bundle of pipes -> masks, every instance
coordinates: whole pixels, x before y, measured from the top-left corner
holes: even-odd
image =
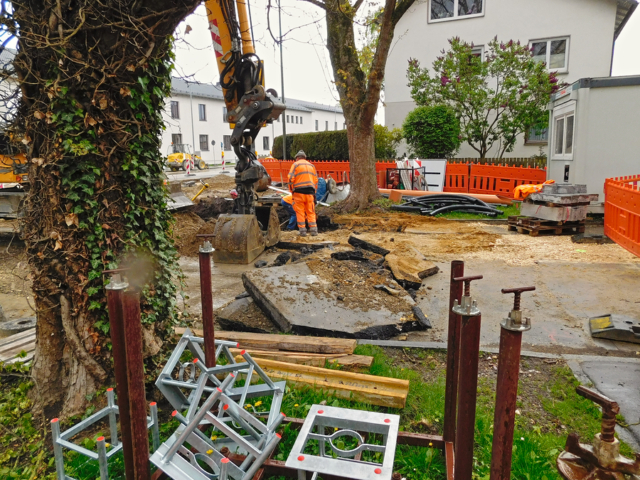
[[[486,202],[484,203],[510,205],[514,202],[512,198],[502,196],[486,194],[465,193],[449,192],[444,192],[446,195],[471,197]],[[396,190],[379,188],[379,192],[383,195],[387,196],[391,194],[391,192],[399,192],[404,197],[421,197],[431,195],[440,195],[444,193],[442,192],[414,190]]]
[[[400,205],[395,205],[390,208],[393,210],[415,212],[423,215],[432,216],[449,212],[457,212],[483,214],[488,216],[495,217],[503,213],[493,205],[489,205],[483,201],[473,197],[464,195],[438,194],[418,197],[409,197],[406,202]]]

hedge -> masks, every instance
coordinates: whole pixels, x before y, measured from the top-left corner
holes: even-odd
[[[327,131],[296,134],[287,134],[287,159],[294,159],[297,152],[303,149],[308,160],[349,160],[349,155],[347,133],[346,129],[336,131]],[[375,125],[376,137],[375,146],[376,158],[385,160],[396,156],[395,148],[399,140],[398,135],[395,131],[389,131],[385,126]],[[277,136],[274,140],[272,154],[276,159],[283,160],[282,136]]]

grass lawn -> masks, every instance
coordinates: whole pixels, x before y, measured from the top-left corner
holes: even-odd
[[[574,393],[578,383],[567,366],[561,360],[522,359],[515,431],[512,478],[532,480],[559,479],[555,466],[555,459],[563,448],[568,432],[578,432],[583,442],[591,442],[593,435],[599,431],[600,413],[598,407]],[[401,414],[401,430],[421,433],[442,434],[445,384],[445,352],[416,349],[386,349],[361,344],[354,353],[375,356],[370,374],[410,380],[410,390],[405,409],[389,409],[333,398],[318,390],[295,390],[288,387],[281,410],[289,417],[304,418],[312,404],[324,401],[333,406]],[[31,403],[27,396],[30,386],[26,369],[0,377],[0,478],[34,479],[55,478],[49,440],[50,432],[48,425],[39,426],[29,412]],[[489,479],[497,356],[481,353],[476,428],[474,479]],[[396,450],[395,470],[408,480],[445,479],[444,459],[440,452],[434,449],[401,446]],[[72,453],[66,453],[67,474],[79,480],[98,478],[97,464]],[[274,455],[274,459],[285,460],[296,438],[296,430],[284,426],[283,439]],[[172,407],[161,403],[161,438],[166,439],[179,424],[169,417]],[[110,479],[124,478],[121,452],[110,460]],[[104,425],[84,439],[75,440],[88,448],[95,448],[95,438],[102,434],[108,434],[108,427]],[[264,404],[255,402],[251,408],[262,410],[268,409],[269,400],[264,398]],[[103,393],[96,398],[99,409],[107,402]],[[631,449],[623,443],[622,454],[631,455]],[[155,388],[149,385],[148,393]]]

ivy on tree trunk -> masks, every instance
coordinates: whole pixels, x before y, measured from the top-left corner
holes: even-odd
[[[48,417],[81,413],[91,395],[112,376],[103,270],[123,266],[125,256],[143,257],[148,276],[137,276],[141,263],[127,275],[143,289],[143,319],[147,354],[152,354],[174,320],[177,268],[177,255],[171,239],[171,214],[167,211],[160,138],[163,122],[161,113],[170,90],[172,34],[179,22],[201,2],[197,0],[14,0],[11,10],[3,9],[3,22],[18,39],[18,51],[14,64],[22,92],[14,129],[28,149],[30,187],[27,198],[24,234],[33,280],[33,289],[37,312],[36,350],[33,368],[35,409]]]
[[[327,43],[333,70],[334,78],[347,124],[349,146],[351,191],[343,206],[343,210],[365,209],[379,196],[375,170],[374,128],[376,114],[384,77],[384,71],[394,33],[395,25],[408,9],[414,4],[415,0],[385,0],[384,10],[375,18],[380,25],[376,49],[366,75],[363,71],[356,46],[354,28],[358,9],[363,5],[363,0],[306,0],[326,11],[327,34]]]

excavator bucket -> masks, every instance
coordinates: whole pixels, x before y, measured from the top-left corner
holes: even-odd
[[[275,207],[257,206],[255,215],[248,215],[224,214],[220,215],[217,221],[214,233],[214,247],[213,258],[214,262],[229,264],[248,264],[257,258],[265,249],[278,243],[280,236],[279,220]]]
[[[215,229],[213,260],[215,262],[229,264],[248,264],[261,254],[265,247],[265,238],[259,226],[256,216],[252,215],[223,214],[218,217]]]

